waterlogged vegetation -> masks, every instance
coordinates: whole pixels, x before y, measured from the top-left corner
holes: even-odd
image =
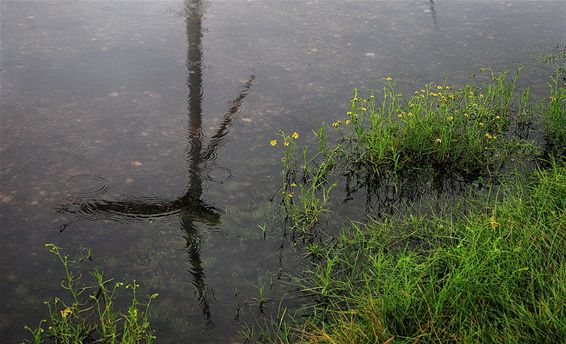
[[[279,320],[264,328],[257,338],[270,342],[336,343],[449,342],[560,342],[566,340],[566,271],[563,263],[566,258],[566,167],[564,158],[566,118],[565,85],[558,71],[548,84],[549,95],[537,103],[532,100],[529,89],[517,90],[520,67],[513,75],[507,70],[497,73],[487,68],[487,81],[460,86],[428,83],[407,99],[397,92],[392,77],[385,77],[385,86],[380,96],[372,92],[364,99],[356,89],[345,117],[315,130],[316,146],[299,148],[294,137],[280,133],[283,141],[281,203],[286,212],[289,230],[304,243],[308,265],[302,273],[293,277],[293,282],[302,293],[311,297],[312,302],[293,314],[281,310]],[[363,222],[349,222],[337,236],[326,236],[334,229],[323,226],[322,215],[334,216],[330,202],[333,191],[343,187],[348,198],[363,187],[369,196],[371,187],[382,187],[400,194],[408,179],[426,183],[438,176],[466,181],[469,185],[451,206],[440,211],[433,208],[412,208],[400,214],[371,217]]]
[[[60,248],[52,244],[46,244],[49,251],[55,255],[62,265],[65,275],[60,284],[66,295],[62,297],[55,297],[46,302],[49,318],[42,320],[36,328],[25,327],[31,332],[31,338],[24,343],[67,343],[71,344],[82,343],[151,343],[156,339],[148,319],[148,314],[152,300],[157,298],[158,294],[152,294],[145,302],[141,301],[137,293],[139,285],[134,281],[128,284],[106,278],[102,272],[96,268],[89,272],[92,282],[86,285],[82,279],[83,275],[79,266],[86,260],[91,260],[90,250],[76,259],[72,259],[67,255],[62,254]],[[128,305],[123,305],[125,296],[131,299]]]
[[[317,143],[315,148],[305,146],[299,153],[295,136],[279,132],[285,148],[282,158],[282,177],[281,197],[292,231],[310,232],[329,203],[331,190],[337,186],[336,180],[344,177],[348,196],[363,187],[369,192],[379,184],[390,184],[395,191],[420,176],[442,176],[465,181],[494,181],[506,171],[536,163],[537,159],[548,158],[548,154],[563,156],[559,148],[564,146],[564,99],[564,88],[557,75],[549,84],[550,96],[535,106],[532,102],[528,88],[518,93],[516,86],[521,67],[511,76],[509,69],[498,73],[486,68],[488,80],[480,83],[469,83],[461,87],[429,83],[417,90],[407,100],[397,91],[391,77],[386,77],[381,100],[372,92],[364,99],[356,89],[345,118],[337,120],[330,125],[323,123],[314,133]],[[542,119],[544,142],[530,132],[536,132],[532,126],[539,115]]]

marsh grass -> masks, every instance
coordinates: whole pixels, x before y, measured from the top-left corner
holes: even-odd
[[[31,334],[31,339],[24,340],[25,343],[67,343],[71,344],[82,343],[150,343],[154,341],[155,337],[148,320],[148,314],[152,300],[156,298],[157,294],[151,295],[145,303],[140,302],[137,293],[138,285],[135,281],[126,285],[121,282],[116,282],[112,279],[106,279],[100,270],[95,269],[90,272],[93,282],[88,285],[83,285],[82,274],[78,269],[79,265],[85,260],[90,258],[90,252],[77,259],[72,259],[61,253],[60,248],[52,244],[46,244],[49,251],[55,255],[63,266],[65,277],[60,283],[61,287],[66,293],[65,297],[55,297],[44,303],[48,306],[49,318],[40,321],[39,325],[35,328],[26,327]],[[123,313],[117,305],[122,289],[130,291],[131,302],[125,308]]]
[[[362,223],[350,222],[338,236],[324,241],[307,241],[306,250],[309,266],[292,282],[313,301],[293,315],[286,313],[261,332],[266,342],[343,343],[401,343],[434,342],[553,343],[566,341],[566,168],[563,155],[565,147],[565,91],[557,75],[549,85],[550,98],[534,106],[529,89],[518,92],[516,88],[520,68],[513,75],[508,69],[498,74],[486,68],[487,82],[469,83],[459,88],[446,84],[427,84],[407,99],[397,92],[392,78],[388,77],[380,100],[371,92],[363,99],[355,89],[346,117],[315,130],[316,147],[304,147],[300,155],[290,136],[280,133],[286,148],[283,153],[281,198],[291,229],[305,236],[311,235],[322,214],[329,212],[331,191],[344,179],[347,196],[364,186],[377,185],[380,193],[403,194],[402,185],[430,183],[418,176],[454,176],[469,185],[472,181],[484,190],[479,194],[462,195],[460,205],[452,204],[450,210],[440,214],[433,210],[408,212],[401,216],[384,216]],[[537,122],[542,124],[540,141],[527,141],[528,133]],[[550,148],[543,157],[541,146],[545,141]],[[338,136],[335,140],[327,139],[331,130]]]
[[[516,111],[510,111],[515,96],[520,67],[512,77],[507,69],[499,74],[485,68],[489,80],[479,85],[469,83],[458,89],[446,84],[438,85],[431,83],[416,91],[407,101],[396,91],[394,82],[387,79],[381,101],[372,93],[366,98],[361,98],[356,89],[346,119],[334,122],[333,126],[339,128],[343,123],[351,125],[350,130],[344,130],[343,137],[346,155],[342,157],[347,169],[381,175],[392,174],[430,167],[440,171],[455,172],[470,175],[490,175],[497,171],[509,160],[530,154],[531,143],[509,135],[511,125],[517,122]],[[530,114],[523,100],[520,121],[527,122]]]
[[[390,218],[365,224],[352,224],[335,240],[325,243],[320,254],[323,258],[312,261],[304,276],[295,282],[314,299],[308,320],[294,323],[294,332],[287,332],[289,337],[274,340],[315,343],[480,342],[509,343],[513,342],[546,343],[563,342],[566,338],[566,270],[564,264],[566,257],[566,166],[554,163],[549,170],[536,172],[533,178],[510,181],[503,186],[495,201],[475,205],[472,210],[460,216],[411,216],[400,219]]]
[[[404,193],[408,195],[419,193],[419,187],[410,187],[412,181],[422,184],[422,175],[430,176],[434,183],[452,176],[454,180],[468,181],[493,178],[511,166],[536,160],[539,153],[539,145],[519,132],[529,132],[536,110],[532,102],[529,88],[517,93],[516,86],[521,66],[513,74],[507,69],[498,74],[487,68],[483,70],[486,76],[483,82],[469,82],[459,88],[444,83],[437,85],[429,82],[408,98],[397,92],[395,83],[388,76],[380,99],[372,92],[364,99],[356,89],[345,117],[328,125],[324,123],[315,131],[316,145],[299,149],[297,143],[298,133],[289,134],[279,132],[283,148],[281,200],[292,234],[309,235],[315,232],[315,227],[325,213],[329,212],[331,194],[341,176],[346,178],[344,185],[347,198],[361,188],[366,188],[369,204],[374,194],[386,195],[386,202]],[[538,110],[543,111],[548,135],[559,140],[563,134],[564,111],[562,107],[563,91],[555,82],[550,101],[547,106],[539,105]],[[278,145],[274,139],[271,145]]]

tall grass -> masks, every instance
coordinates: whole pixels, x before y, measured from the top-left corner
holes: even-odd
[[[367,224],[352,224],[339,238],[324,245],[323,259],[313,260],[304,277],[296,281],[298,285],[315,300],[308,321],[295,325],[295,334],[284,339],[308,343],[398,343],[433,342],[556,343],[566,341],[566,224],[566,166],[555,164],[549,170],[537,172],[533,178],[506,183],[496,201],[477,206],[467,213],[459,217],[420,216],[371,222]]]
[[[480,85],[469,83],[458,90],[445,83],[441,85],[428,84],[419,90],[405,102],[400,94],[395,91],[395,84],[389,79],[383,90],[383,95],[380,101],[372,93],[367,99],[361,98],[356,90],[347,113],[348,119],[334,123],[335,128],[342,123],[351,123],[352,129],[344,134],[345,145],[349,147],[343,160],[348,161],[350,168],[380,174],[395,173],[429,166],[443,171],[456,171],[467,174],[478,174],[489,175],[510,159],[524,153],[524,148],[529,146],[528,142],[511,137],[508,133],[514,119],[514,112],[510,109],[516,90],[516,83],[520,69],[512,76],[509,76],[509,69],[497,74],[487,68],[489,81]]]

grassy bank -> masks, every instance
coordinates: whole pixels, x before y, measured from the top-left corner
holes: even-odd
[[[517,74],[510,76],[508,70],[498,74],[488,70],[489,80],[481,84],[467,84],[461,87],[427,84],[405,100],[394,89],[393,80],[386,78],[381,100],[371,93],[368,98],[361,98],[356,90],[346,117],[315,131],[318,146],[304,148],[300,155],[293,137],[280,133],[286,147],[283,157],[281,197],[291,231],[307,237],[308,267],[293,282],[313,301],[293,317],[283,317],[267,331],[267,342],[335,343],[401,343],[434,342],[553,343],[566,341],[566,167],[564,160],[566,117],[564,84],[558,74],[549,83],[549,96],[539,101],[530,100],[530,90],[516,90]],[[425,213],[417,211],[348,225],[338,237],[316,244],[310,239],[318,230],[321,214],[330,213],[331,190],[342,187],[336,181],[345,176],[366,182],[372,178],[396,188],[404,178],[432,172],[471,181],[487,181],[489,196],[484,193],[462,197],[463,203],[442,214],[429,210]],[[328,138],[330,130],[336,130],[337,136],[333,141]]]
[[[497,200],[486,204],[472,206],[473,210],[456,217],[430,216],[389,219],[354,225],[344,230],[337,240],[327,242],[319,249],[318,254],[297,284],[316,301],[308,311],[310,315],[307,321],[297,326],[291,337],[279,337],[276,341],[323,343],[440,342],[487,342],[510,343],[516,342],[549,343],[561,342],[566,339],[566,269],[564,263],[566,259],[566,166],[554,164],[548,171],[537,171],[533,178],[507,183]]]

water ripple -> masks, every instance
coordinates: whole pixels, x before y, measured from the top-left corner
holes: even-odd
[[[63,183],[71,190],[68,190],[70,194],[78,197],[85,198],[92,198],[96,197],[105,193],[110,189],[110,185],[108,181],[104,178],[100,176],[92,174],[81,174],[70,177]]]

